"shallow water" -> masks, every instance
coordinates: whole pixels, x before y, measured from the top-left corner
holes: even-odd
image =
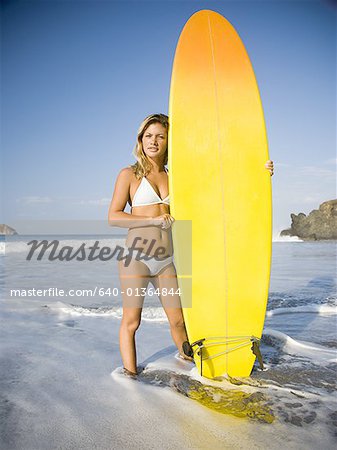
[[[7,290],[11,288],[47,288],[51,287],[76,288],[118,285],[115,262],[69,265],[46,262],[28,264],[23,257],[23,242],[14,242],[0,259],[3,269],[0,280],[2,295],[1,321],[1,430],[4,448],[94,448],[116,448],[123,443],[123,435],[126,431],[125,414],[132,414],[122,400],[128,398],[138,405],[138,420],[144,425],[142,445],[131,433],[124,448],[146,448],[157,441],[151,434],[150,421],[157,420],[153,414],[165,404],[170,409],[167,418],[167,449],[178,443],[180,438],[174,427],[177,420],[201,420],[199,432],[186,431],[186,448],[205,448],[209,441],[216,447],[222,442],[225,417],[233,430],[233,441],[227,448],[234,448],[235,436],[245,425],[251,448],[261,448],[261,426],[265,435],[262,441],[273,449],[282,444],[285,434],[287,448],[299,448],[299,443],[306,442],[306,447],[330,448],[336,435],[337,417],[336,381],[337,353],[336,244],[331,242],[275,242],[273,246],[273,260],[268,308],[261,348],[267,370],[261,371],[256,367],[247,379],[223,379],[212,382],[199,377],[192,365],[178,370],[165,316],[156,297],[146,297],[143,315],[144,323],[138,333],[138,359],[148,366],[140,381],[122,380],[114,384],[109,372],[117,373],[121,362],[118,351],[118,329],[121,316],[120,298],[114,297],[75,297],[71,299],[58,297],[10,298]],[[236,448],[248,448],[248,442],[243,440]],[[180,413],[175,410],[174,404],[179,405]],[[236,430],[236,420],[242,424]]]

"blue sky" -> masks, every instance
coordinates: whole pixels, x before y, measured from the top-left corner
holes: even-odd
[[[290,226],[290,212],[309,212],[322,202],[336,197],[336,10],[331,1],[80,1],[2,1],[2,35],[1,62],[2,198],[0,222],[15,226],[16,220],[47,219],[106,219],[115,179],[120,169],[133,162],[132,152],[139,124],[146,115],[155,112],[167,113],[171,70],[176,43],[184,24],[193,13],[201,9],[213,9],[226,17],[237,29],[249,53],[259,85],[266,119],[270,156],[275,161],[276,171],[273,181],[274,232]]]

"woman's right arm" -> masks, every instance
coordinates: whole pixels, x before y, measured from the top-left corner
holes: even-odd
[[[132,168],[123,168],[120,172],[117,178],[113,195],[109,208],[108,219],[109,226],[132,228],[130,227],[149,226],[154,226],[154,219],[151,217],[134,215],[123,212],[128,201],[131,181],[132,177]]]

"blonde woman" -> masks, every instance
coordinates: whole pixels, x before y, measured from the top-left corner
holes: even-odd
[[[174,219],[170,214],[168,184],[168,174],[165,167],[167,163],[168,131],[168,117],[163,114],[154,114],[145,118],[138,131],[137,142],[134,152],[137,162],[133,165],[122,169],[117,178],[113,195],[109,210],[109,225],[129,228],[125,246],[137,255],[127,262],[123,260],[118,262],[121,287],[123,293],[123,315],[120,328],[120,350],[126,375],[137,376],[137,368],[135,338],[135,334],[140,324],[143,304],[146,289],[150,281],[159,293],[159,297],[168,319],[173,340],[182,358],[192,360],[193,353],[188,341],[179,297],[175,266],[173,262],[173,249],[171,229]],[[268,161],[265,166],[273,175],[273,161]],[[131,207],[131,214],[123,212],[128,202]],[[163,295],[172,291],[174,295]],[[138,251],[134,252],[136,246]]]

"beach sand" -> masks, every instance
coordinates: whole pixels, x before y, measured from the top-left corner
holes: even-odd
[[[2,336],[6,335],[6,343],[2,340],[1,375],[2,408],[1,419],[2,449],[109,449],[158,448],[169,449],[177,447],[194,449],[219,448],[227,449],[296,448],[331,448],[332,436],[319,426],[303,422],[300,426],[285,422],[278,414],[274,404],[275,420],[270,424],[213,411],[194,400],[179,393],[170,386],[162,387],[153,380],[149,384],[118,375],[118,369],[121,365],[118,347],[118,337],[119,319],[106,314],[96,315],[71,314],[63,312],[62,303],[45,305],[38,303],[26,301],[23,309],[21,300],[10,300],[2,310]],[[176,360],[167,322],[144,320],[137,335],[138,361],[156,360],[156,354],[165,354],[167,359]],[[223,390],[234,388],[229,382],[221,382]],[[293,404],[298,403],[298,398],[293,395]]]

